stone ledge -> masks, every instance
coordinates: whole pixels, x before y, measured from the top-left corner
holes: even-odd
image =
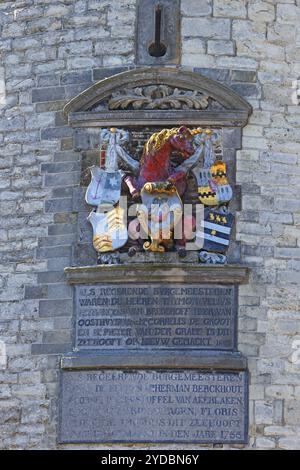
[[[100,369],[105,368],[128,369],[151,369],[155,368],[172,369],[176,368],[233,371],[247,370],[247,359],[238,352],[214,352],[191,350],[187,351],[185,350],[169,351],[165,350],[155,351],[150,351],[134,350],[132,351],[121,350],[113,352],[101,352],[101,354],[85,353],[71,353],[61,358],[61,369],[75,370],[78,369]]]
[[[75,267],[66,267],[64,270],[68,284],[105,283],[139,283],[146,282],[195,283],[245,284],[248,282],[249,272],[249,268],[241,265],[208,265],[180,263],[148,263],[143,264],[139,263],[128,265],[102,265]]]
[[[112,112],[107,111],[99,112],[74,112],[69,114],[69,125],[76,128],[83,127],[97,127],[95,128],[114,126],[121,126],[132,127],[154,125],[165,126],[178,126],[178,122],[183,122],[189,126],[214,126],[241,127],[245,126],[248,120],[248,112],[235,109],[237,110],[215,111],[207,111],[179,110],[175,111],[155,110],[155,113],[146,110],[140,111],[134,110],[134,120],[132,117],[132,111],[117,110]]]

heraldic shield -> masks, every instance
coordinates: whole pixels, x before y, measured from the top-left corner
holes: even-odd
[[[234,220],[234,216],[229,212],[223,211],[220,209],[212,210],[214,209],[205,208],[204,215],[204,221],[200,222],[204,230],[198,232],[196,236],[204,238],[204,244],[202,249],[205,250],[212,251],[220,253],[225,253],[229,247],[230,236]]]
[[[101,212],[92,211],[88,217],[88,219],[92,225],[93,229],[93,246],[98,253],[102,253],[114,251],[124,246],[128,238],[127,226],[125,220],[125,213],[124,209],[118,206],[109,210]]]
[[[143,187],[141,191],[141,197],[143,204],[139,206],[137,213],[142,230],[149,235],[151,241],[146,241],[143,246],[146,251],[160,252],[164,252],[166,248],[170,248],[173,244],[173,230],[181,219],[183,211],[181,200],[174,185],[168,182],[160,182],[154,183],[148,182]]]
[[[119,170],[110,172],[102,169],[97,166],[93,166],[91,169],[92,178],[86,192],[86,202],[91,205],[98,206],[104,204],[108,204],[115,205],[119,201],[121,193],[121,185],[122,177]]]

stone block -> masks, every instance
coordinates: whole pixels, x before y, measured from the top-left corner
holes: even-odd
[[[93,70],[93,79],[96,80],[101,80],[105,78],[107,78],[111,76],[128,70],[128,67],[103,67],[101,68],[97,68]]]
[[[244,0],[214,0],[213,12],[213,16],[216,17],[242,18],[246,18],[247,14],[246,1]]]
[[[69,14],[71,10],[71,6],[62,4],[56,4],[52,5],[49,5],[51,6],[45,8],[44,12],[44,16],[57,17],[65,16]]]
[[[43,343],[45,344],[32,344],[31,350],[31,354],[34,355],[49,355],[54,354],[56,355],[68,353],[71,349],[72,348],[72,344],[71,343],[63,344],[49,344]]]
[[[71,137],[68,137],[61,139],[60,145],[60,149],[63,151],[65,150],[69,150],[73,148],[73,138]]]
[[[47,87],[51,87],[59,85],[60,78],[58,74],[46,74],[38,77],[37,82],[39,88]]]
[[[63,173],[75,171],[79,171],[80,169],[80,162],[76,162],[70,161],[68,162],[47,163],[42,163],[41,166],[41,171],[49,174],[50,173]]]
[[[287,437],[283,437],[279,439],[279,443],[278,445],[279,449],[288,450],[300,450],[300,440],[299,436],[291,436]]]
[[[47,297],[48,289],[46,285],[44,286],[25,286],[25,299],[40,299],[45,298]]]
[[[65,282],[65,275],[63,271],[59,272],[53,271],[47,270],[49,271],[38,273],[38,284],[47,284]],[[61,257],[59,253],[57,257]],[[67,255],[65,259],[69,259]]]
[[[72,209],[72,199],[70,198],[60,198],[58,199],[54,199],[45,201],[45,212],[48,213],[56,213],[60,212],[71,211]]]
[[[58,56],[59,59],[67,58],[70,56],[82,56],[87,55],[87,56],[91,55],[93,48],[93,46],[92,41],[88,40],[89,41],[81,41],[69,42],[66,44],[59,47],[57,52]]]
[[[53,126],[55,123],[55,118],[53,113],[42,113],[42,115],[33,113],[28,118],[26,115],[25,128],[30,130],[35,129],[48,128],[46,127]]]
[[[281,258],[285,258],[290,259],[290,258],[295,259],[300,259],[300,248],[296,247],[297,248],[291,247],[293,248],[285,247],[281,247],[279,248],[275,248],[275,257]]]
[[[300,404],[298,400],[287,400],[289,399],[285,400],[285,407],[284,411],[285,423],[288,425],[299,425],[300,411]]]
[[[292,386],[284,385],[273,385],[266,387],[266,397],[268,398],[285,399],[290,400],[294,398],[294,389]]]
[[[295,35],[295,31],[293,27],[289,24],[282,23],[276,22],[276,23],[268,25],[267,36],[268,42],[282,46],[286,46],[290,44],[296,40]],[[282,7],[279,4],[277,8]]]
[[[272,22],[275,18],[275,6],[265,1],[254,0],[250,0],[248,3],[248,15],[250,20],[258,22]]]
[[[190,54],[201,54],[205,53],[206,49],[206,45],[204,41],[200,38],[192,38],[188,39],[185,39],[182,43],[182,51],[183,55]]]
[[[63,271],[65,267],[70,266],[71,262],[71,256],[67,257],[60,258],[62,257],[56,258],[52,258],[47,260],[47,266],[50,272],[51,271],[56,271],[59,273]]]
[[[68,245],[74,243],[76,240],[76,233],[72,234],[64,235],[51,236],[39,237],[38,246],[41,247],[50,247],[64,245]]]
[[[77,216],[76,214],[68,213],[59,213],[54,215],[54,223],[70,223],[72,224],[77,222]]]
[[[227,149],[240,149],[242,144],[241,141],[242,135],[241,137],[241,132],[240,128],[225,128],[223,134],[223,147]]]
[[[202,54],[198,53],[185,53],[182,57],[182,65],[185,67],[201,67],[199,66],[208,67],[214,67],[215,65],[215,57],[207,55],[203,53]]]
[[[266,35],[266,27],[265,23],[242,20],[232,20],[232,38],[241,41],[241,42],[249,40],[248,41],[256,42],[260,40],[264,42]]]
[[[30,49],[37,49],[41,47],[41,43],[40,39],[36,38],[17,38],[12,41],[12,48],[17,51],[19,50],[24,51]]]
[[[87,69],[101,66],[102,64],[102,58],[100,57],[87,57],[73,56],[75,57],[68,58],[67,61],[67,68],[72,69]]]
[[[54,199],[59,198],[68,198],[73,196],[73,188],[71,187],[57,187],[59,188],[55,188],[51,189],[52,198]]]
[[[72,248],[71,246],[55,246],[53,247],[46,247],[48,248],[42,247],[37,249],[37,258],[42,259],[55,258],[59,256],[66,257],[70,256]]]
[[[40,18],[37,18],[31,21],[26,22],[26,34],[31,35],[38,33],[45,32],[50,33],[50,31],[61,30],[62,28],[62,20],[59,18],[53,18],[45,17],[41,16]]]
[[[49,235],[65,235],[70,234],[76,232],[77,228],[77,225],[75,224],[53,224],[55,225],[51,225],[48,227],[48,231]]]
[[[19,422],[21,410],[20,411],[20,406],[18,405],[18,401],[8,400],[6,400],[1,403],[0,424],[4,424],[16,422]]]
[[[284,22],[288,23],[297,24],[300,18],[300,14],[299,5],[295,5],[287,4],[282,2],[277,5],[277,16],[278,22]]]
[[[223,69],[215,69],[217,68],[210,69],[212,68],[194,67],[194,72],[198,73],[205,76],[217,81],[225,82],[229,81],[229,70]]]
[[[64,87],[45,87],[43,88],[37,88],[32,90],[32,102],[34,103],[41,102],[54,101],[61,100],[65,98],[65,91]]]
[[[1,119],[0,126],[0,132],[6,131],[10,131],[8,132],[19,130],[24,128],[24,118],[21,116],[15,116],[17,117],[13,117],[6,119]]]
[[[64,70],[65,68],[65,61],[63,60],[52,60],[54,61],[49,61],[45,63],[39,64],[33,66],[33,69],[36,74],[53,73],[60,70]]]
[[[40,102],[35,105],[37,114],[38,113],[40,113],[52,111],[57,111],[62,110],[65,103],[65,101],[60,100],[62,101],[44,102]]]
[[[76,160],[80,159],[81,155],[80,153],[73,150],[70,150],[66,151],[54,152],[54,161],[57,162],[78,161]]]
[[[195,17],[200,16],[207,16],[211,14],[212,10],[212,0],[182,0],[181,3],[181,13],[185,16],[189,16]]]
[[[185,16],[182,20],[182,35],[190,37],[200,37],[212,39],[230,39],[230,20],[226,19],[199,18],[187,18]]]
[[[256,440],[256,445],[255,447],[259,449],[274,449],[276,446],[275,440],[269,439],[271,438],[261,437],[257,437]]]
[[[228,56],[233,55],[235,51],[234,42],[230,41],[212,40],[208,40],[207,45],[207,50],[208,54],[217,55],[224,55]]]
[[[132,40],[107,39],[103,39],[101,42],[97,42],[95,45],[95,54],[98,55],[109,55],[107,54],[118,55],[127,54],[133,51],[134,47],[134,44]]]
[[[59,284],[54,283],[47,285],[47,298],[50,299],[72,299],[73,292],[71,286],[64,284],[59,283]],[[49,341],[44,341],[47,342],[51,342]]]
[[[51,331],[48,331],[43,333],[43,343],[46,344],[55,344],[56,346],[60,344],[70,344],[71,340],[71,334],[70,330],[55,330]]]
[[[63,300],[63,299],[56,300],[54,299],[52,300],[41,300],[40,302],[39,309],[39,313],[40,317],[66,316],[70,316],[72,314],[73,310],[73,304],[72,300],[68,299]]]
[[[78,72],[70,72],[64,73],[61,77],[61,85],[80,84],[84,83],[88,83],[92,81],[92,72],[90,71],[80,71]]]
[[[273,407],[271,402],[257,401],[256,400],[255,407],[255,423],[258,424],[272,424],[273,422]]]
[[[77,40],[83,40],[94,39],[99,40],[99,38],[103,38],[111,36],[110,35],[110,31],[107,27],[99,25],[98,27],[89,26],[87,27],[76,29],[74,32],[74,39]]]
[[[71,137],[73,135],[73,131],[69,126],[65,126],[63,127],[55,127],[51,128],[43,129],[41,133],[41,139],[44,140],[54,140],[67,137]]]
[[[91,81],[90,83],[78,84],[70,85],[66,85],[65,89],[66,95],[66,99],[69,100],[76,96],[92,85]]]
[[[256,73],[255,71],[243,70],[232,70],[231,73],[231,80],[237,82],[255,82],[256,80]]]
[[[287,426],[279,426],[276,425],[272,426],[266,426],[264,430],[265,434],[268,436],[293,436],[295,433],[295,429],[294,431],[293,427]]]

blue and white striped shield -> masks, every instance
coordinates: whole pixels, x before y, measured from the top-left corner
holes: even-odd
[[[202,220],[201,225],[203,228],[203,232],[199,231],[198,236],[204,238],[204,244],[202,248],[204,250],[225,253],[229,246],[230,236],[234,220],[233,214],[229,213],[224,213],[217,210],[205,209],[204,216],[204,220]]]

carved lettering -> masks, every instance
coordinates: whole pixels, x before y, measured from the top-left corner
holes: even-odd
[[[76,287],[76,342],[75,346],[80,349],[141,348],[151,347],[162,348],[175,348],[234,349],[235,345],[236,311],[235,290],[234,286],[178,285],[144,285],[134,286],[133,285],[108,285],[82,286]]]
[[[121,370],[103,370],[101,371],[64,371],[62,375],[61,442],[83,442],[87,441],[102,442],[118,441],[125,442],[162,442],[166,441],[181,442],[245,442],[247,438],[246,434],[247,414],[247,372],[205,372],[182,370],[175,371]]]

